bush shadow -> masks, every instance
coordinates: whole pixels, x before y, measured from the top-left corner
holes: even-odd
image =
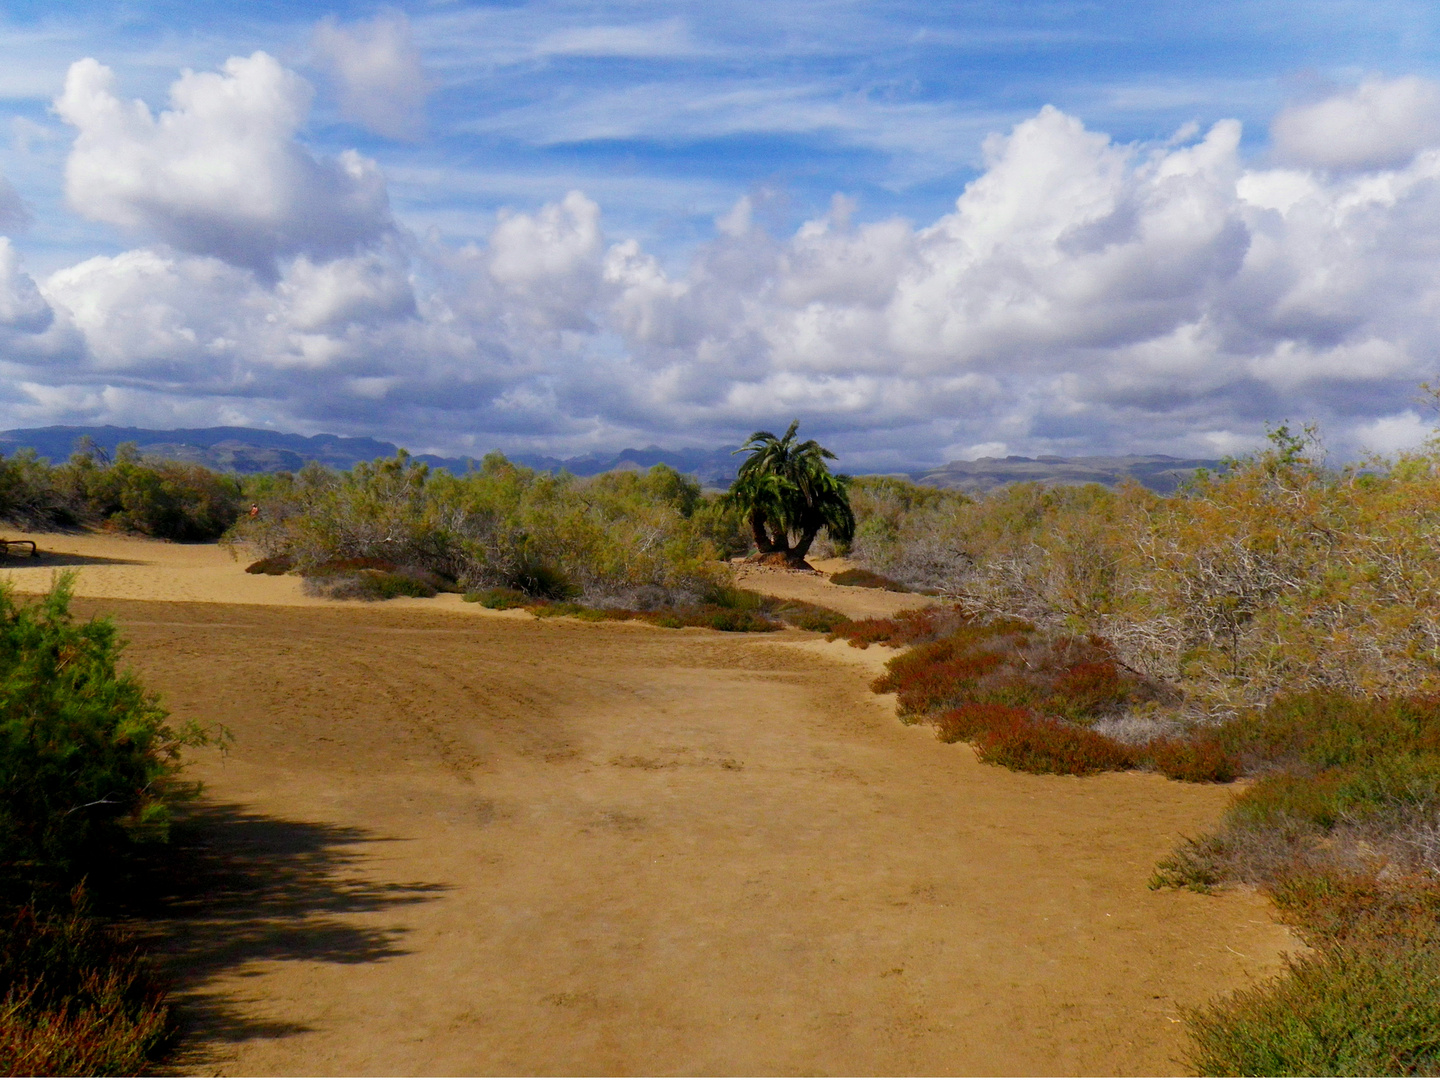
[[[103,566],[108,565],[133,566],[147,565],[143,560],[85,555],[75,553],[46,551],[42,547],[35,556],[23,553],[0,551],[0,565],[6,568],[41,567]]]
[[[395,841],[360,828],[259,815],[240,805],[199,802],[185,809],[174,826],[171,844],[153,854],[124,887],[128,920],[170,987],[180,1029],[180,1053],[172,1068],[203,1064],[219,1045],[258,1038],[278,1038],[310,1030],[303,1025],[257,1019],[232,995],[207,987],[216,977],[259,962],[293,960],[341,964],[375,963],[406,954],[403,926],[356,925],[345,917],[382,912],[434,900],[450,887],[436,883],[375,881],[363,872],[369,856],[357,846]]]

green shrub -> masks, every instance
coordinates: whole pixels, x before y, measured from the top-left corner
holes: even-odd
[[[975,740],[976,754],[981,761],[1023,772],[1085,776],[1098,772],[1124,770],[1134,766],[1133,756],[1129,748],[1098,733],[1048,718],[1034,718],[990,728],[980,733]]]
[[[77,509],[56,483],[55,472],[31,450],[22,450],[7,458],[0,454],[0,520],[33,530],[44,530],[78,524]]]
[[[79,519],[113,528],[180,542],[201,542],[217,539],[238,520],[242,489],[238,480],[197,465],[175,462],[142,460],[132,443],[119,447],[114,460],[102,462],[95,450],[82,448],[67,464],[53,471],[57,487],[65,492]]]
[[[525,607],[533,603],[533,599],[518,590],[506,588],[493,588],[464,593],[463,601],[477,603],[486,608],[494,610],[506,610]]]
[[[0,859],[11,874],[80,875],[107,861],[132,838],[164,835],[181,747],[203,742],[203,733],[193,727],[173,728],[155,697],[146,694],[134,676],[118,671],[120,645],[114,625],[102,618],[78,624],[69,613],[71,576],[62,576],[49,594],[32,603],[17,603],[8,586],[0,585]]]
[[[136,952],[87,913],[78,886],[66,896],[67,887],[81,879],[106,880],[137,841],[164,838],[171,801],[182,793],[175,781],[181,747],[205,741],[197,728],[171,728],[165,712],[131,674],[118,671],[120,643],[109,620],[74,621],[69,611],[71,577],[67,575],[43,599],[18,604],[7,586],[0,586],[0,1070],[7,1074],[128,1075],[148,1070],[170,1031],[161,990]]]
[[[1242,991],[1188,1017],[1193,1046],[1190,1065],[1201,1076],[1378,1076],[1433,1075],[1440,1070],[1440,950],[1346,945],[1287,961],[1285,972],[1253,989]]]
[[[708,591],[729,581],[729,569],[716,562],[706,501],[693,481],[667,468],[582,479],[567,475],[554,476],[517,467],[499,455],[488,455],[479,470],[458,476],[430,468],[402,453],[392,459],[359,464],[345,474],[310,466],[288,479],[275,478],[255,494],[261,514],[236,523],[232,538],[256,544],[266,556],[290,556],[303,575],[338,561],[358,559],[423,570],[475,593],[497,588],[515,589],[537,600],[581,602],[585,607],[645,610],[699,603]]]

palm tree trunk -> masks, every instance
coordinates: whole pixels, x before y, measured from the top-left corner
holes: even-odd
[[[758,551],[761,555],[788,551],[788,538],[782,530],[777,530],[778,539],[772,539],[769,533],[765,516],[762,510],[756,509],[751,512],[750,521],[753,537]]]
[[[799,565],[804,564],[806,556],[818,533],[819,529],[815,527],[806,529],[797,545],[789,551],[789,557],[792,565]]]

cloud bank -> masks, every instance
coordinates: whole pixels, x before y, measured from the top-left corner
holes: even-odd
[[[66,171],[68,200],[80,215],[116,226],[139,245],[31,279],[10,241],[0,242],[0,340],[9,389],[0,405],[13,422],[245,423],[375,433],[421,448],[479,452],[496,445],[566,452],[631,443],[714,444],[797,417],[863,467],[996,452],[1230,452],[1251,445],[1267,421],[1318,418],[1342,447],[1390,449],[1424,429],[1409,404],[1417,380],[1434,374],[1440,283],[1440,88],[1417,79],[1374,81],[1276,117],[1274,166],[1244,160],[1239,122],[1223,121],[1177,145],[1122,145],[1052,107],[987,140],[985,168],[938,221],[862,221],[846,198],[790,235],[767,233],[743,198],[683,269],[664,265],[635,240],[606,234],[601,206],[577,190],[546,206],[502,214],[486,243],[458,246],[412,233],[392,217],[379,167],[353,153],[325,159],[303,146],[311,89],[271,57],[259,52],[214,72],[182,74],[161,114],[115,95],[111,73],[91,59],[74,64],[55,109],[76,132]]]

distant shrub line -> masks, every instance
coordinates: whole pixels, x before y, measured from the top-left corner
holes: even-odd
[[[1220,715],[1263,706],[1275,696],[1314,688],[1358,696],[1440,692],[1440,449],[1332,470],[1312,434],[1280,427],[1264,452],[1230,462],[1224,474],[1199,473],[1183,490],[1164,497],[1132,483],[1117,489],[1016,484],[978,497],[920,488],[892,478],[858,478],[850,490],[858,524],[849,555],[865,568],[918,589],[933,589],[974,612],[1011,615],[1053,631],[1104,637],[1127,666],[1178,687],[1195,707]]]
[[[440,590],[478,593],[500,589],[517,591],[533,600],[642,612],[708,603],[708,595],[731,584],[726,558],[745,551],[749,542],[739,515],[703,494],[697,482],[663,465],[642,473],[613,473],[587,479],[542,473],[516,466],[497,454],[488,455],[477,469],[461,476],[427,467],[402,452],[393,459],[362,463],[343,473],[311,464],[298,473],[252,478],[247,489],[261,511],[238,522],[228,538],[257,546],[263,557],[250,568],[257,573],[297,572],[315,594],[340,598],[381,599],[396,595],[429,596]]]
[[[238,519],[243,493],[241,480],[194,464],[142,459],[133,444],[122,444],[112,459],[83,439],[75,454],[64,464],[52,467],[29,450],[0,458],[0,520],[33,530],[95,526],[185,542],[217,540]]]

